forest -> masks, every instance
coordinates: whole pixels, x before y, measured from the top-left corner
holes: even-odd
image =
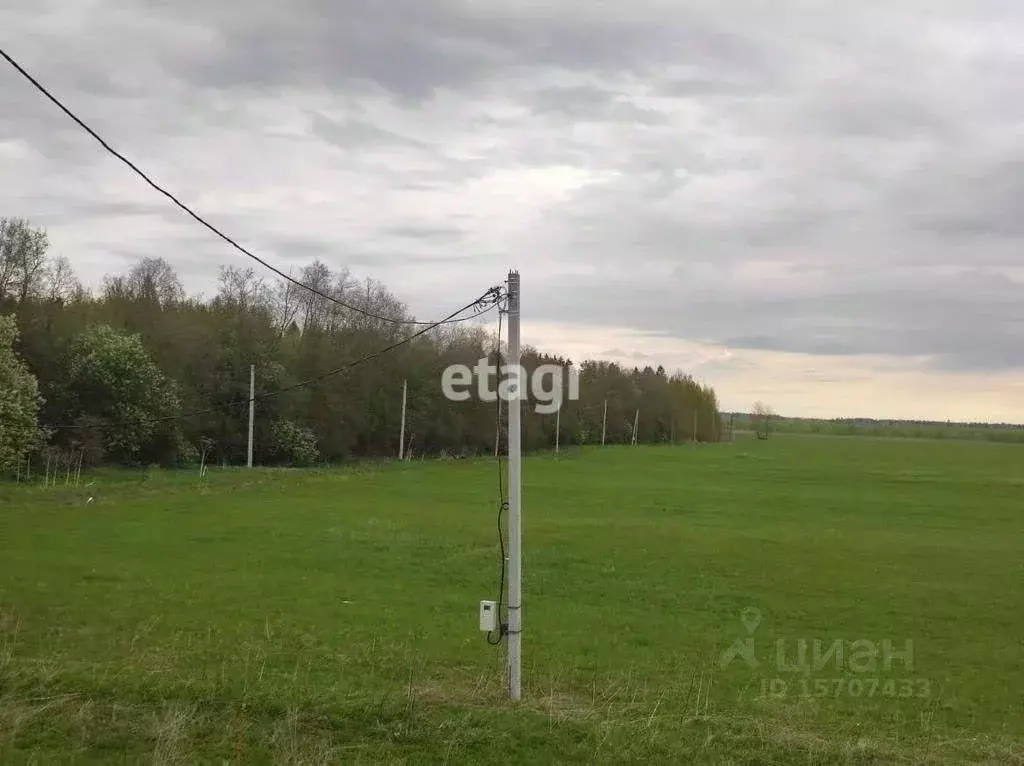
[[[315,261],[301,268],[289,281],[245,265],[222,265],[213,296],[187,295],[171,263],[160,257],[142,257],[123,274],[108,274],[96,291],[83,287],[67,257],[52,253],[47,232],[22,218],[0,218],[0,468],[7,476],[56,454],[77,456],[79,465],[186,467],[202,462],[243,466],[247,459],[251,365],[255,378],[254,464],[299,466],[335,464],[357,459],[398,456],[403,383],[408,387],[404,453],[410,457],[492,455],[507,417],[493,401],[450,402],[442,393],[442,370],[455,363],[472,366],[485,356],[500,364],[504,353],[494,329],[467,320],[432,326],[417,318],[382,284]],[[522,449],[549,449],[558,441],[563,446],[602,443],[630,443],[636,421],[638,443],[718,440],[721,428],[715,391],[682,372],[668,373],[661,367],[630,368],[602,360],[573,360],[527,346],[521,352],[526,374],[542,363],[573,367],[579,376],[579,400],[565,402],[559,415],[537,413],[528,398],[522,410]],[[499,315],[493,302],[479,313],[493,322]]]

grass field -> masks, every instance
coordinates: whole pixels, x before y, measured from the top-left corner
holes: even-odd
[[[91,489],[0,487],[0,759],[5,762],[310,763],[1024,763],[1024,451],[1013,445],[783,436],[718,445],[592,449],[524,460],[524,699],[515,706],[504,697],[503,648],[490,647],[477,629],[477,601],[497,595],[497,471],[493,461],[422,462],[330,471],[222,471],[198,485],[196,474],[100,475]],[[868,652],[888,643],[913,655],[871,667]],[[758,665],[722,653],[748,638]],[[828,650],[841,640],[845,655],[814,663],[814,642]],[[801,645],[807,649],[805,669],[795,668]]]

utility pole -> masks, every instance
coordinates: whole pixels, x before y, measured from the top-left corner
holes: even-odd
[[[632,438],[632,445],[636,446],[637,442],[638,426],[639,408],[637,408],[635,415]]]
[[[601,441],[602,445],[605,445],[606,430],[607,416],[607,398],[605,398],[604,403],[603,411],[602,430],[602,439]]]
[[[406,413],[407,391],[407,380],[403,380],[403,388],[402,401],[401,418],[400,439],[398,459],[402,461],[404,456],[405,434]]]
[[[509,362],[513,377],[513,383],[509,399],[508,441],[509,487],[509,517],[508,540],[509,570],[508,597],[508,640],[509,692],[511,699],[518,700],[521,696],[521,628],[522,624],[521,569],[521,437],[520,402],[522,385],[520,363],[520,274],[516,271],[510,271],[508,278],[508,346]]]
[[[559,403],[559,407],[556,411],[556,421],[555,444],[555,452],[558,453],[560,444],[560,417],[561,403]]]
[[[250,470],[253,466],[253,445],[254,423],[255,380],[255,365],[250,365],[250,387],[249,410],[248,435],[247,466]]]

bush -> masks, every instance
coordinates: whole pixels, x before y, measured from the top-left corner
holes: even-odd
[[[200,451],[196,446],[186,441],[181,441],[178,446],[177,459],[177,466],[184,468],[190,468],[200,465]]]
[[[316,437],[312,431],[293,422],[284,420],[274,421],[271,432],[273,446],[272,453],[275,462],[297,466],[307,466],[316,462],[319,457],[319,452]]]

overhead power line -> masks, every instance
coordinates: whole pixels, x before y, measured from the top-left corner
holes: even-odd
[[[41,93],[93,138],[108,152],[125,164],[154,189],[168,199],[192,218],[240,252],[257,262],[283,279],[328,301],[370,318],[398,324],[437,326],[441,324],[466,321],[474,317],[468,317],[433,322],[418,320],[406,320],[383,316],[343,301],[295,279],[254,254],[195,212],[171,193],[159,185],[131,161],[115,149],[80,118],[76,115],[1,47],[0,55]]]
[[[252,397],[251,401],[256,402],[266,400],[284,393],[315,384],[325,379],[345,372],[369,361],[380,357],[404,345],[464,312],[479,306],[496,306],[502,290],[498,285],[489,289],[478,298],[447,316],[384,348],[366,355],[346,364],[289,386]],[[104,427],[129,424],[155,424],[180,420],[238,406],[250,404],[250,397],[215,406],[180,414],[155,418],[141,418],[101,424]],[[94,426],[79,424],[65,424],[46,427],[52,430],[79,430],[89,428]]]

